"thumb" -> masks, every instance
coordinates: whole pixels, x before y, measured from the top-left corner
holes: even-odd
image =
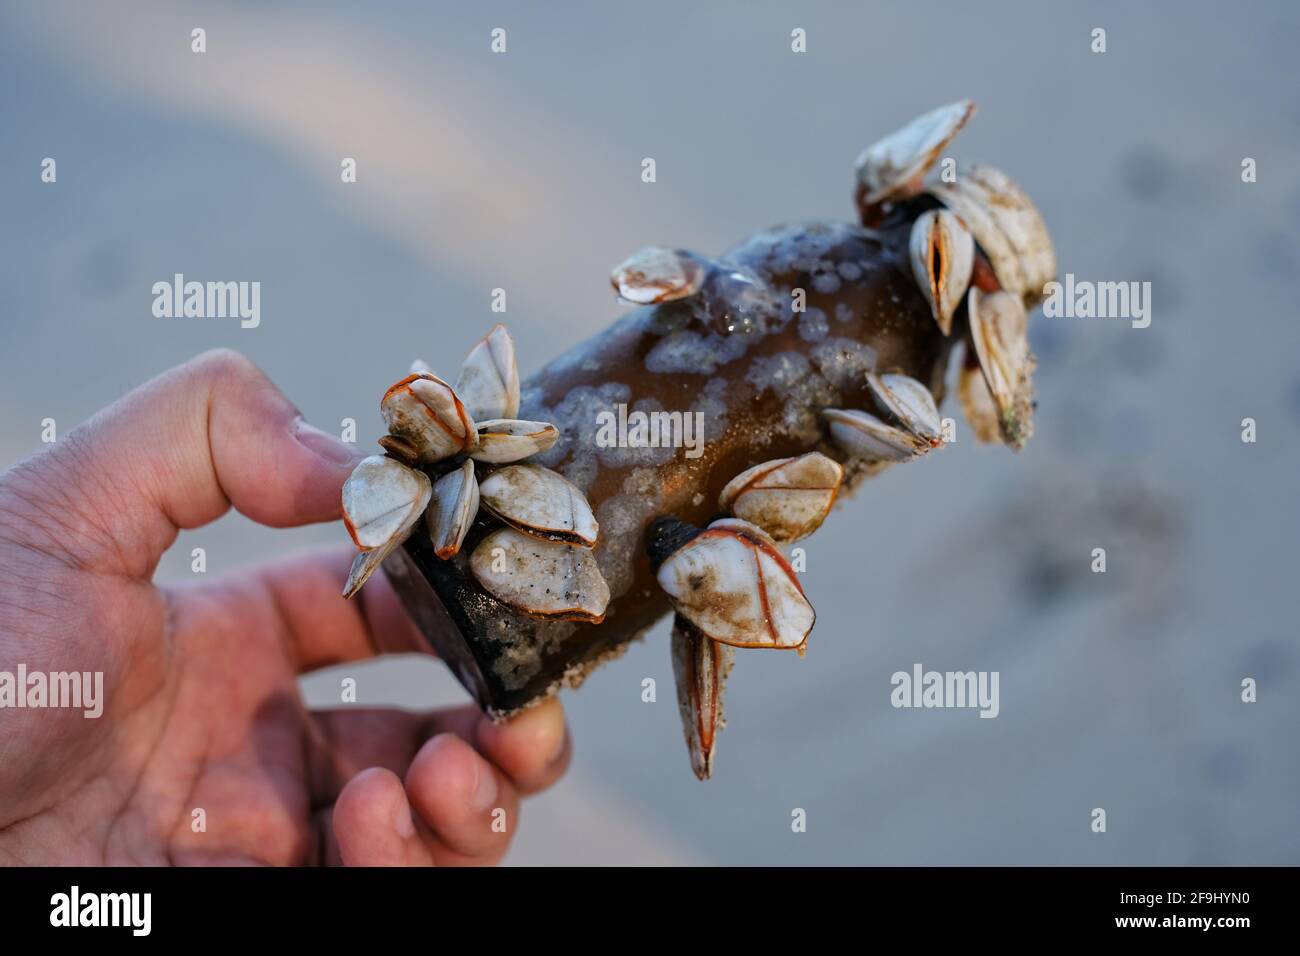
[[[232,350],[209,351],[141,386],[72,431],[50,451],[24,462],[0,478],[0,509],[11,537],[84,568],[142,578],[151,577],[158,560],[182,529],[194,528],[217,519],[232,506],[255,521],[278,528],[339,518],[341,487],[360,455],[338,439],[305,423],[297,409],[249,359]]]

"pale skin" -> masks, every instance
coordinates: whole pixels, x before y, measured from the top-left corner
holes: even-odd
[[[570,748],[561,706],[554,699],[496,726],[471,705],[421,714],[358,707],[311,713],[298,695],[297,676],[325,666],[373,657],[381,647],[423,651],[422,642],[380,573],[350,602],[339,597],[353,550],[305,556],[182,587],[159,587],[151,582],[157,563],[182,529],[199,528],[233,508],[262,525],[285,527],[339,519],[341,486],[362,452],[307,424],[283,394],[246,358],[225,350],[204,354],[138,388],[38,455],[0,476],[0,670],[104,672],[103,716],[89,720],[78,710],[0,708],[0,864],[227,864],[466,865],[498,862],[518,825],[520,799],[553,784],[568,764]],[[195,810],[201,808],[206,829],[196,833]]]

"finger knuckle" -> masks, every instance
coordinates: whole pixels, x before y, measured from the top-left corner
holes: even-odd
[[[191,366],[194,373],[204,380],[217,385],[238,385],[260,380],[263,374],[255,363],[241,352],[227,347],[221,347],[204,352],[191,361]]]

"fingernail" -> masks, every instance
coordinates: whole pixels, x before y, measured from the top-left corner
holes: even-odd
[[[534,719],[539,721],[535,731],[541,738],[551,737],[547,765],[552,765],[562,757],[567,743],[568,735],[563,709],[558,700],[553,699],[535,709],[536,713]]]
[[[568,745],[569,737],[567,722],[562,722],[561,732],[557,741],[553,752],[548,762],[548,766],[554,764],[562,758]]]
[[[510,737],[514,743],[526,745],[531,751],[545,755],[545,765],[549,766],[561,759],[567,746],[568,734],[563,708],[559,701],[552,698],[511,718],[506,722],[498,724],[485,717],[481,720],[478,731],[480,742],[488,748],[500,746],[504,737]]]
[[[344,442],[340,439],[309,424],[299,418],[295,424],[294,437],[302,445],[315,454],[333,465],[341,465],[353,463],[360,457],[354,447]]]
[[[494,806],[498,793],[498,786],[495,774],[485,760],[478,758],[475,763],[475,778],[468,799],[471,808],[479,812],[485,812]]]

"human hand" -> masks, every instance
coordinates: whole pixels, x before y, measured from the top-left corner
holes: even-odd
[[[422,649],[424,644],[380,574],[350,603],[339,597],[352,552],[299,558],[203,585],[160,589],[151,580],[158,561],[180,532],[212,522],[232,506],[260,524],[282,527],[339,519],[341,486],[359,456],[335,438],[304,423],[296,409],[248,359],[224,349],[204,354],[135,390],[45,451],[0,476],[0,672],[102,671],[105,709],[97,720],[76,709],[0,709],[0,862],[15,864],[264,864],[450,865],[498,862],[517,824],[519,798],[553,784],[568,763],[569,745],[561,706],[553,699],[497,727],[472,705],[425,714],[363,709],[308,712],[295,679],[317,668],[374,656],[379,647]],[[192,832],[192,810],[204,810],[206,831]],[[497,808],[505,810],[505,833],[491,826]]]

